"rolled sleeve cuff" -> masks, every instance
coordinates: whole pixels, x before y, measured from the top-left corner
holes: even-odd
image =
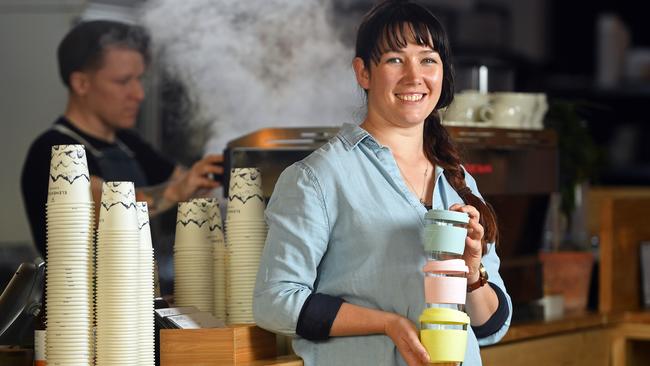
[[[496,294],[498,299],[498,306],[496,310],[484,325],[472,327],[477,338],[486,338],[498,332],[504,325],[509,318],[510,312],[507,299],[500,287],[492,283],[488,282],[488,284],[492,287]]]
[[[344,300],[340,298],[324,294],[316,293],[312,293],[305,301],[299,315],[296,328],[296,334],[306,339],[315,341],[328,339],[332,325],[341,306]]]

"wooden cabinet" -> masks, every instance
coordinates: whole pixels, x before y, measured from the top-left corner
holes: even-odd
[[[276,356],[276,335],[260,328],[250,325],[232,326],[224,328],[200,329],[161,329],[160,334],[160,350],[161,366],[206,365],[221,365],[225,366],[246,365],[257,361],[271,358]]]

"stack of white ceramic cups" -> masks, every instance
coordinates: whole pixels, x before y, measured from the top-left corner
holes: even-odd
[[[96,344],[96,362],[97,366],[108,365],[138,365],[139,313],[139,269],[140,233],[138,229],[138,222],[134,186],[132,182],[107,182],[103,184],[97,238],[97,282],[96,315],[97,321]]]
[[[85,151],[83,145],[58,145],[52,147],[47,203],[47,210],[46,301],[47,319],[46,342],[46,357],[49,365],[91,365],[93,358],[92,326],[93,322],[93,260],[94,210]]]
[[[174,248],[174,301],[177,306],[196,306],[200,311],[212,312],[214,297],[213,272],[214,252],[212,242],[208,240],[210,223],[209,218],[211,204],[205,200],[195,200],[179,203],[178,207]]]
[[[227,309],[228,323],[253,323],[252,302],[255,280],[267,232],[267,228],[264,218],[265,203],[262,190],[262,178],[259,168],[236,168],[231,170],[229,185],[227,214],[225,223],[226,231],[227,273]]]
[[[462,362],[465,354],[467,339],[467,327],[470,319],[464,311],[466,299],[467,279],[468,268],[461,257],[464,251],[469,216],[465,213],[445,210],[430,210],[425,216],[425,224],[424,247],[427,254],[427,262],[423,269],[425,274],[424,281],[424,288],[426,307],[420,317],[420,335],[422,343],[428,352],[432,363]]]
[[[138,221],[139,236],[140,238],[138,260],[138,340],[138,366],[152,366],[155,364],[154,325],[154,253],[152,243],[148,207],[146,202],[136,202]]]

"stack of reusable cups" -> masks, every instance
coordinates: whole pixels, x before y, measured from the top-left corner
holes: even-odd
[[[139,321],[140,313],[137,308],[140,304],[139,289],[139,272],[140,233],[138,229],[138,216],[136,206],[134,186],[132,182],[105,182],[103,186],[97,235],[97,277],[96,314],[97,321],[96,342],[96,365],[139,365]]]
[[[137,269],[138,275],[138,366],[152,366],[155,364],[154,323],[154,255],[151,234],[147,202],[136,202],[138,221],[138,225],[140,241],[138,259],[139,264]]]
[[[93,353],[92,327],[94,322],[93,311],[93,269],[94,205],[91,192],[90,181],[85,152],[83,145],[58,145],[51,148],[51,161],[46,209],[47,236],[46,245],[46,308],[47,314],[46,347],[46,357],[49,365],[92,365]]]
[[[213,315],[217,318],[225,322],[227,318],[226,314],[226,253],[225,240],[223,232],[223,226],[218,199],[214,198],[206,199],[209,205],[208,211],[209,217],[209,235],[208,239],[213,247],[213,272],[214,290]]]
[[[194,306],[201,311],[212,312],[213,308],[214,295],[213,272],[214,254],[212,242],[208,239],[210,233],[209,229],[210,225],[209,218],[211,204],[204,200],[194,200],[179,203],[178,207],[174,248],[174,301],[177,306]]]
[[[243,323],[254,323],[252,308],[253,291],[257,272],[266,237],[267,227],[264,218],[265,203],[262,190],[262,179],[260,170],[256,168],[236,168],[231,170],[227,214],[225,224],[226,229],[227,273],[226,291],[227,295],[227,320],[228,324]]]
[[[445,210],[430,210],[425,216],[424,248],[427,254],[427,262],[423,269],[425,276],[424,287],[426,306],[420,317],[420,340],[428,352],[432,363],[444,363],[463,362],[467,343],[467,327],[469,323],[469,317],[464,311],[466,299],[467,279],[468,268],[461,258],[464,251],[469,216],[465,213]]]

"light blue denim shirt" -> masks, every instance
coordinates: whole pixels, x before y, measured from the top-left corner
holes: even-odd
[[[303,160],[287,168],[278,179],[266,212],[269,229],[254,292],[254,316],[258,325],[271,331],[295,337],[293,343],[294,350],[304,361],[306,366],[406,365],[390,338],[384,335],[332,337],[326,341],[314,342],[296,336],[296,326],[303,303],[311,293],[320,293],[343,298],[346,302],[403,315],[419,327],[419,317],[425,306],[423,268],[426,258],[422,242],[426,209],[407,188],[389,148],[382,146],[370,135],[358,126],[345,124],[334,138]],[[446,209],[462,200],[444,177],[442,168],[436,166],[433,208]],[[510,322],[510,315],[503,327],[491,336],[478,340],[470,328],[464,366],[482,365],[478,346],[495,343],[506,334]],[[489,274],[489,281],[501,288],[506,295],[511,315],[512,304],[499,273],[499,258],[491,243],[482,261]],[[466,173],[466,182],[475,195],[479,195],[474,179]]]

